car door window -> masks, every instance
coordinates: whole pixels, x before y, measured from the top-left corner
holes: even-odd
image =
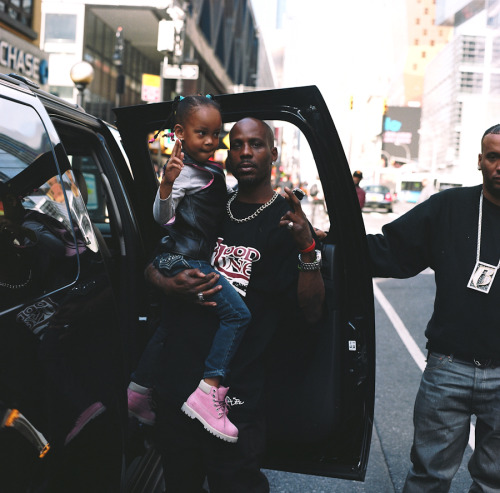
[[[97,244],[102,254],[110,260],[125,254],[123,242],[122,217],[117,202],[117,198],[112,189],[107,170],[114,168],[109,160],[109,154],[96,134],[85,127],[59,119],[54,119],[53,122],[60,137],[77,183],[83,195],[83,201],[91,221],[91,228],[96,238]]]
[[[3,253],[0,265],[0,288],[5,294],[0,297],[3,308],[58,289],[73,282],[78,274],[77,252],[86,247],[95,248],[95,239],[91,231],[82,200],[71,172],[67,171],[61,175],[54,156],[59,152],[53,149],[48,134],[37,112],[30,106],[15,103],[7,99],[0,99],[0,199],[1,203],[0,220],[2,225],[0,229]]]
[[[307,194],[302,201],[303,209],[310,222],[316,227],[327,232],[331,228],[322,186],[311,150],[303,133],[294,125],[284,121],[267,121],[274,131],[276,144],[280,152],[277,162],[273,165],[272,176],[272,183],[275,190],[283,194],[285,187],[293,188],[300,187]],[[148,135],[148,145],[153,171],[160,182],[163,175],[163,167],[170,156],[175,141],[170,134],[170,128],[160,132],[156,130]],[[227,134],[234,123],[225,123],[219,149],[215,152],[214,160],[224,164],[227,157],[229,141]],[[236,186],[236,180],[231,174],[226,172],[226,179],[228,186]],[[300,154],[296,150],[296,143],[300,141]]]

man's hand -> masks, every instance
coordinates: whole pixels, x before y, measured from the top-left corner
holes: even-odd
[[[160,185],[160,198],[164,200],[170,196],[173,184],[179,175],[184,165],[183,162],[184,154],[182,151],[182,145],[180,140],[176,140],[170,157],[165,167],[162,179]]]
[[[206,275],[197,269],[189,269],[182,271],[175,276],[169,277],[163,275],[150,263],[145,270],[145,278],[156,287],[162,290],[166,296],[178,296],[189,300],[203,306],[216,306],[215,302],[209,300],[210,296],[223,288],[220,285],[214,286],[219,278],[219,274],[211,273]],[[205,301],[200,301],[198,297],[199,292],[202,294]]]
[[[304,250],[311,246],[313,242],[313,240],[308,221],[301,207],[301,203],[298,199],[288,187],[285,187],[284,191],[285,191],[284,197],[289,203],[293,210],[286,213],[280,220],[280,227],[286,227],[292,235],[297,246],[298,250]]]

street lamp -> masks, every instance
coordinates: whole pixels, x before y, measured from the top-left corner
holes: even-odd
[[[70,76],[78,91],[78,95],[77,102],[82,108],[84,104],[84,92],[86,88],[92,81],[94,77],[94,70],[91,64],[85,61],[81,61],[72,66],[70,70]]]

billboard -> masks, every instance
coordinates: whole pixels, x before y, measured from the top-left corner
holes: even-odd
[[[382,150],[393,158],[393,160],[405,163],[418,159],[419,135],[418,131],[420,127],[421,108],[388,106],[383,118],[382,133]]]

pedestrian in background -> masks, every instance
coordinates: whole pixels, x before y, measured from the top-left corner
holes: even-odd
[[[422,189],[419,196],[417,204],[423,202],[436,192],[435,188],[433,183],[431,182],[426,178],[425,177],[422,181]]]
[[[409,278],[429,267],[435,271],[436,293],[434,310],[426,329],[428,356],[414,408],[414,439],[411,452],[412,463],[403,491],[407,493],[448,492],[453,478],[460,465],[468,441],[471,415],[476,415],[475,448],[468,465],[472,480],[470,492],[500,492],[500,323],[498,313],[500,298],[500,279],[494,278],[500,263],[500,124],[487,129],[482,138],[478,164],[484,178],[481,186],[449,189],[433,195],[396,220],[383,227],[381,235],[367,235],[373,277]]]
[[[362,210],[365,204],[365,200],[366,192],[361,188],[359,184],[362,179],[363,179],[363,175],[361,171],[358,170],[353,173],[353,180],[355,187],[360,207]]]

